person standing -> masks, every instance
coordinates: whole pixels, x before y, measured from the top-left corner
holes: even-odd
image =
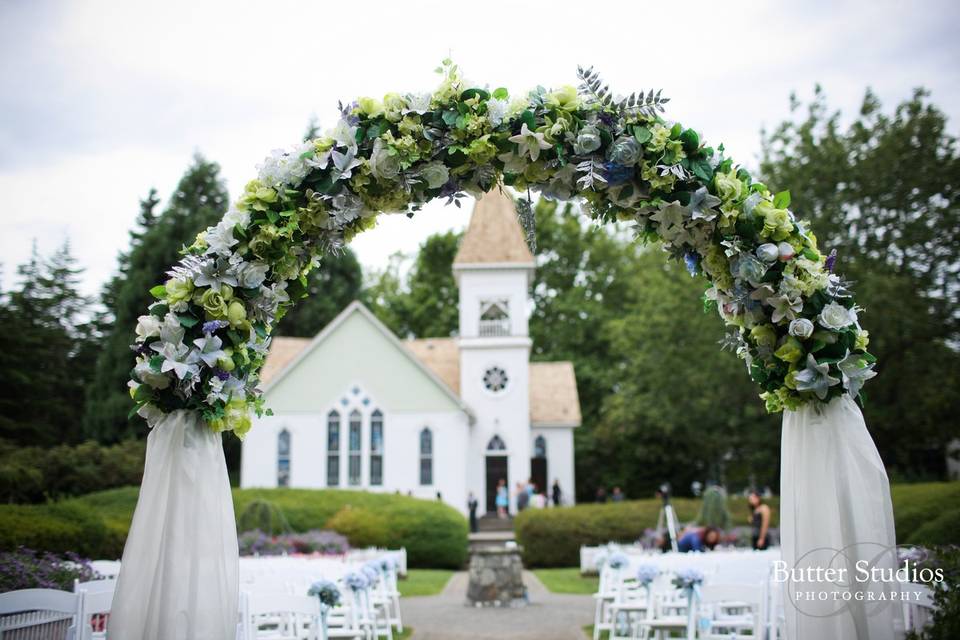
[[[553,506],[556,507],[560,506],[562,502],[562,492],[561,488],[559,484],[559,479],[555,479],[552,488],[552,498]]]
[[[499,518],[503,519],[507,518],[507,509],[509,502],[509,497],[505,479],[502,479],[498,482],[495,501],[497,509],[497,514]]]
[[[522,512],[528,505],[530,501],[530,493],[525,485],[521,482],[517,482],[516,487],[516,492],[515,494],[516,498],[517,512]]]
[[[606,503],[608,499],[605,487],[602,486],[597,489],[596,494],[596,503]]]
[[[748,502],[751,508],[752,544],[754,550],[764,550],[768,548],[769,542],[769,527],[771,514],[770,507],[763,502],[763,498],[758,491],[752,490],[748,497]]]
[[[468,497],[469,525],[471,533],[476,533],[478,530],[477,511],[478,505],[478,500],[471,490]]]
[[[619,486],[613,488],[611,499],[612,502],[622,502],[625,498],[624,494]]]

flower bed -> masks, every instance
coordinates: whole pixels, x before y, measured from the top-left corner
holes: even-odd
[[[350,546],[346,537],[333,531],[323,530],[313,530],[301,533],[269,535],[259,530],[254,530],[241,533],[239,537],[240,555],[245,556],[268,556],[302,554],[342,555],[348,551]]]

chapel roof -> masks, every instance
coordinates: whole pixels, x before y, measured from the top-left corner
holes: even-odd
[[[530,378],[529,385],[531,422],[533,426],[556,425],[560,426],[579,425],[582,419],[573,363],[568,361],[554,362],[530,362]],[[403,346],[418,360],[437,376],[455,395],[460,396],[460,362],[457,338],[428,338],[402,341]],[[273,338],[267,358],[261,373],[262,384],[268,384],[310,344],[311,338],[277,337]]]
[[[454,267],[471,264],[521,264],[533,266],[534,261],[518,219],[515,204],[511,197],[500,190],[496,188],[481,196],[474,207],[469,224],[454,260]]]

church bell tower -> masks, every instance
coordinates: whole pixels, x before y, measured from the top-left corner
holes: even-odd
[[[529,292],[535,265],[518,220],[514,202],[509,196],[495,189],[478,199],[452,267],[459,289],[460,396],[479,418],[472,428],[468,461],[468,485],[477,495],[482,511],[495,511],[496,484],[505,479],[511,503],[510,512],[516,514],[514,491],[517,482],[526,482],[530,477],[532,445],[530,419],[530,358],[531,341],[528,330]]]

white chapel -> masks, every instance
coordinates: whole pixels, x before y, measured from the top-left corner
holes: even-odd
[[[262,373],[266,404],[275,414],[257,419],[242,446],[241,487],[339,488],[401,493],[444,501],[465,513],[469,491],[480,501],[480,513],[495,511],[494,498],[498,480],[506,480],[515,514],[515,483],[530,480],[544,491],[558,481],[567,505],[575,495],[573,430],[582,422],[572,362],[529,362],[532,344],[528,331],[529,291],[535,266],[509,196],[493,191],[478,200],[452,267],[459,289],[459,336],[400,340],[361,303],[353,302],[314,338],[275,337]]]

